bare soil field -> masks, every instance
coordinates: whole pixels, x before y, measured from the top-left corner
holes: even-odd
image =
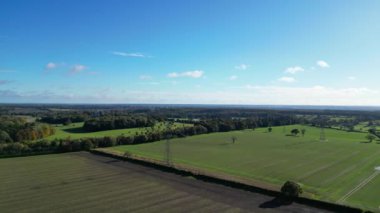
[[[202,181],[138,165],[84,152],[48,155],[16,158],[0,159],[0,208],[2,212],[127,212],[155,212],[159,211],[170,212],[327,212],[322,210],[295,203],[287,205],[280,205],[274,197],[264,195],[236,189],[225,186]]]

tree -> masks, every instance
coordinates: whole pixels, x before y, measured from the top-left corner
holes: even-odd
[[[297,136],[298,135],[300,131],[297,129],[293,129],[292,131],[291,129],[291,133],[293,136]]]
[[[375,130],[377,129],[373,127],[371,128],[367,131],[371,134],[376,135],[377,130]]]
[[[368,134],[368,136],[367,134],[365,138],[370,142],[370,143],[377,138],[372,134]]]
[[[268,132],[272,132],[272,127],[268,127]]]
[[[284,196],[292,198],[297,197],[301,194],[302,194],[303,191],[300,185],[297,183],[290,181],[288,181],[282,186],[281,191],[281,192]]]
[[[69,118],[65,121],[64,121],[63,125],[67,126],[71,124],[72,124],[72,122],[70,118]]]
[[[7,132],[0,130],[0,143],[6,143],[13,142],[12,138],[11,138]]]
[[[232,143],[234,144],[236,142],[237,138],[236,136],[232,136],[231,139]]]
[[[305,132],[306,134],[306,129],[303,129],[302,128],[301,133],[304,138]]]

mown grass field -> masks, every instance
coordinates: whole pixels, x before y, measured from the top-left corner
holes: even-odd
[[[201,211],[216,212],[240,212],[239,208],[225,202],[218,200],[215,195],[199,192],[194,189],[188,189],[189,182],[196,185],[195,180],[188,180],[184,185],[177,179],[172,183],[171,176],[160,177],[163,172],[152,173],[151,168],[145,168],[120,162],[110,159],[106,160],[88,153],[68,153],[14,158],[0,159],[0,212],[4,213],[25,212],[157,212],[161,210],[168,212],[197,212]],[[183,182],[186,178],[181,177]]]
[[[103,131],[91,132],[87,132],[82,129],[83,123],[84,122],[79,122],[81,123],[73,123],[69,125],[66,126],[62,125],[55,125],[56,132],[55,134],[48,137],[46,139],[50,140],[55,139],[65,139],[69,137],[72,139],[86,138],[93,137],[106,137],[104,136],[116,137],[122,135],[128,136],[129,135],[135,135],[136,133],[140,134],[144,133],[148,130],[151,131],[152,129],[151,127],[143,128],[136,128],[120,129]],[[157,123],[153,128],[154,131],[160,131],[165,128],[166,128],[165,123]],[[172,127],[173,128],[180,128],[184,126],[188,126],[191,124],[174,123]]]
[[[223,173],[234,176],[258,181],[264,184],[270,184],[278,188],[287,180],[297,181],[302,184],[307,196],[332,202],[342,201],[342,203],[375,211],[379,211],[380,199],[380,175],[376,176],[369,183],[346,199],[340,200],[344,196],[374,173],[374,168],[380,165],[380,145],[376,142],[366,143],[365,133],[348,132],[330,129],[324,130],[328,141],[323,142],[319,141],[320,129],[311,127],[297,126],[289,126],[285,127],[274,127],[273,132],[269,133],[266,128],[222,133],[215,133],[171,140],[171,156],[173,163],[204,169],[211,172]],[[128,151],[135,155],[164,161],[165,141],[160,141],[154,143],[113,147],[109,149],[121,152]],[[285,135],[293,128],[306,128],[305,136],[294,137]],[[232,135],[237,137],[236,143],[232,144],[231,139]]]

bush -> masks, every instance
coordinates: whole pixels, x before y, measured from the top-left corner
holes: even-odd
[[[100,141],[99,146],[100,147],[111,147],[116,145],[116,139],[112,137],[106,136],[102,138],[104,139]]]
[[[87,138],[85,138],[81,140],[81,149],[84,150],[88,151],[92,149],[93,147],[94,149],[94,145],[91,139]]]
[[[291,181],[287,181],[282,187],[281,190],[281,192],[284,196],[289,197],[298,197],[303,191],[300,185],[297,183]]]
[[[120,135],[122,136],[118,136],[116,140],[117,141],[117,145],[124,145],[133,144],[133,138],[131,137]]]

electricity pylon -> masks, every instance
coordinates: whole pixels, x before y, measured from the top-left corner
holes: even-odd
[[[321,124],[320,133],[320,140],[321,142],[325,142],[326,141],[326,137],[324,128]]]
[[[167,125],[166,135],[165,152],[165,161],[167,166],[171,166],[172,162],[171,149],[170,143],[171,133],[170,134],[171,129],[171,125],[169,122]]]

